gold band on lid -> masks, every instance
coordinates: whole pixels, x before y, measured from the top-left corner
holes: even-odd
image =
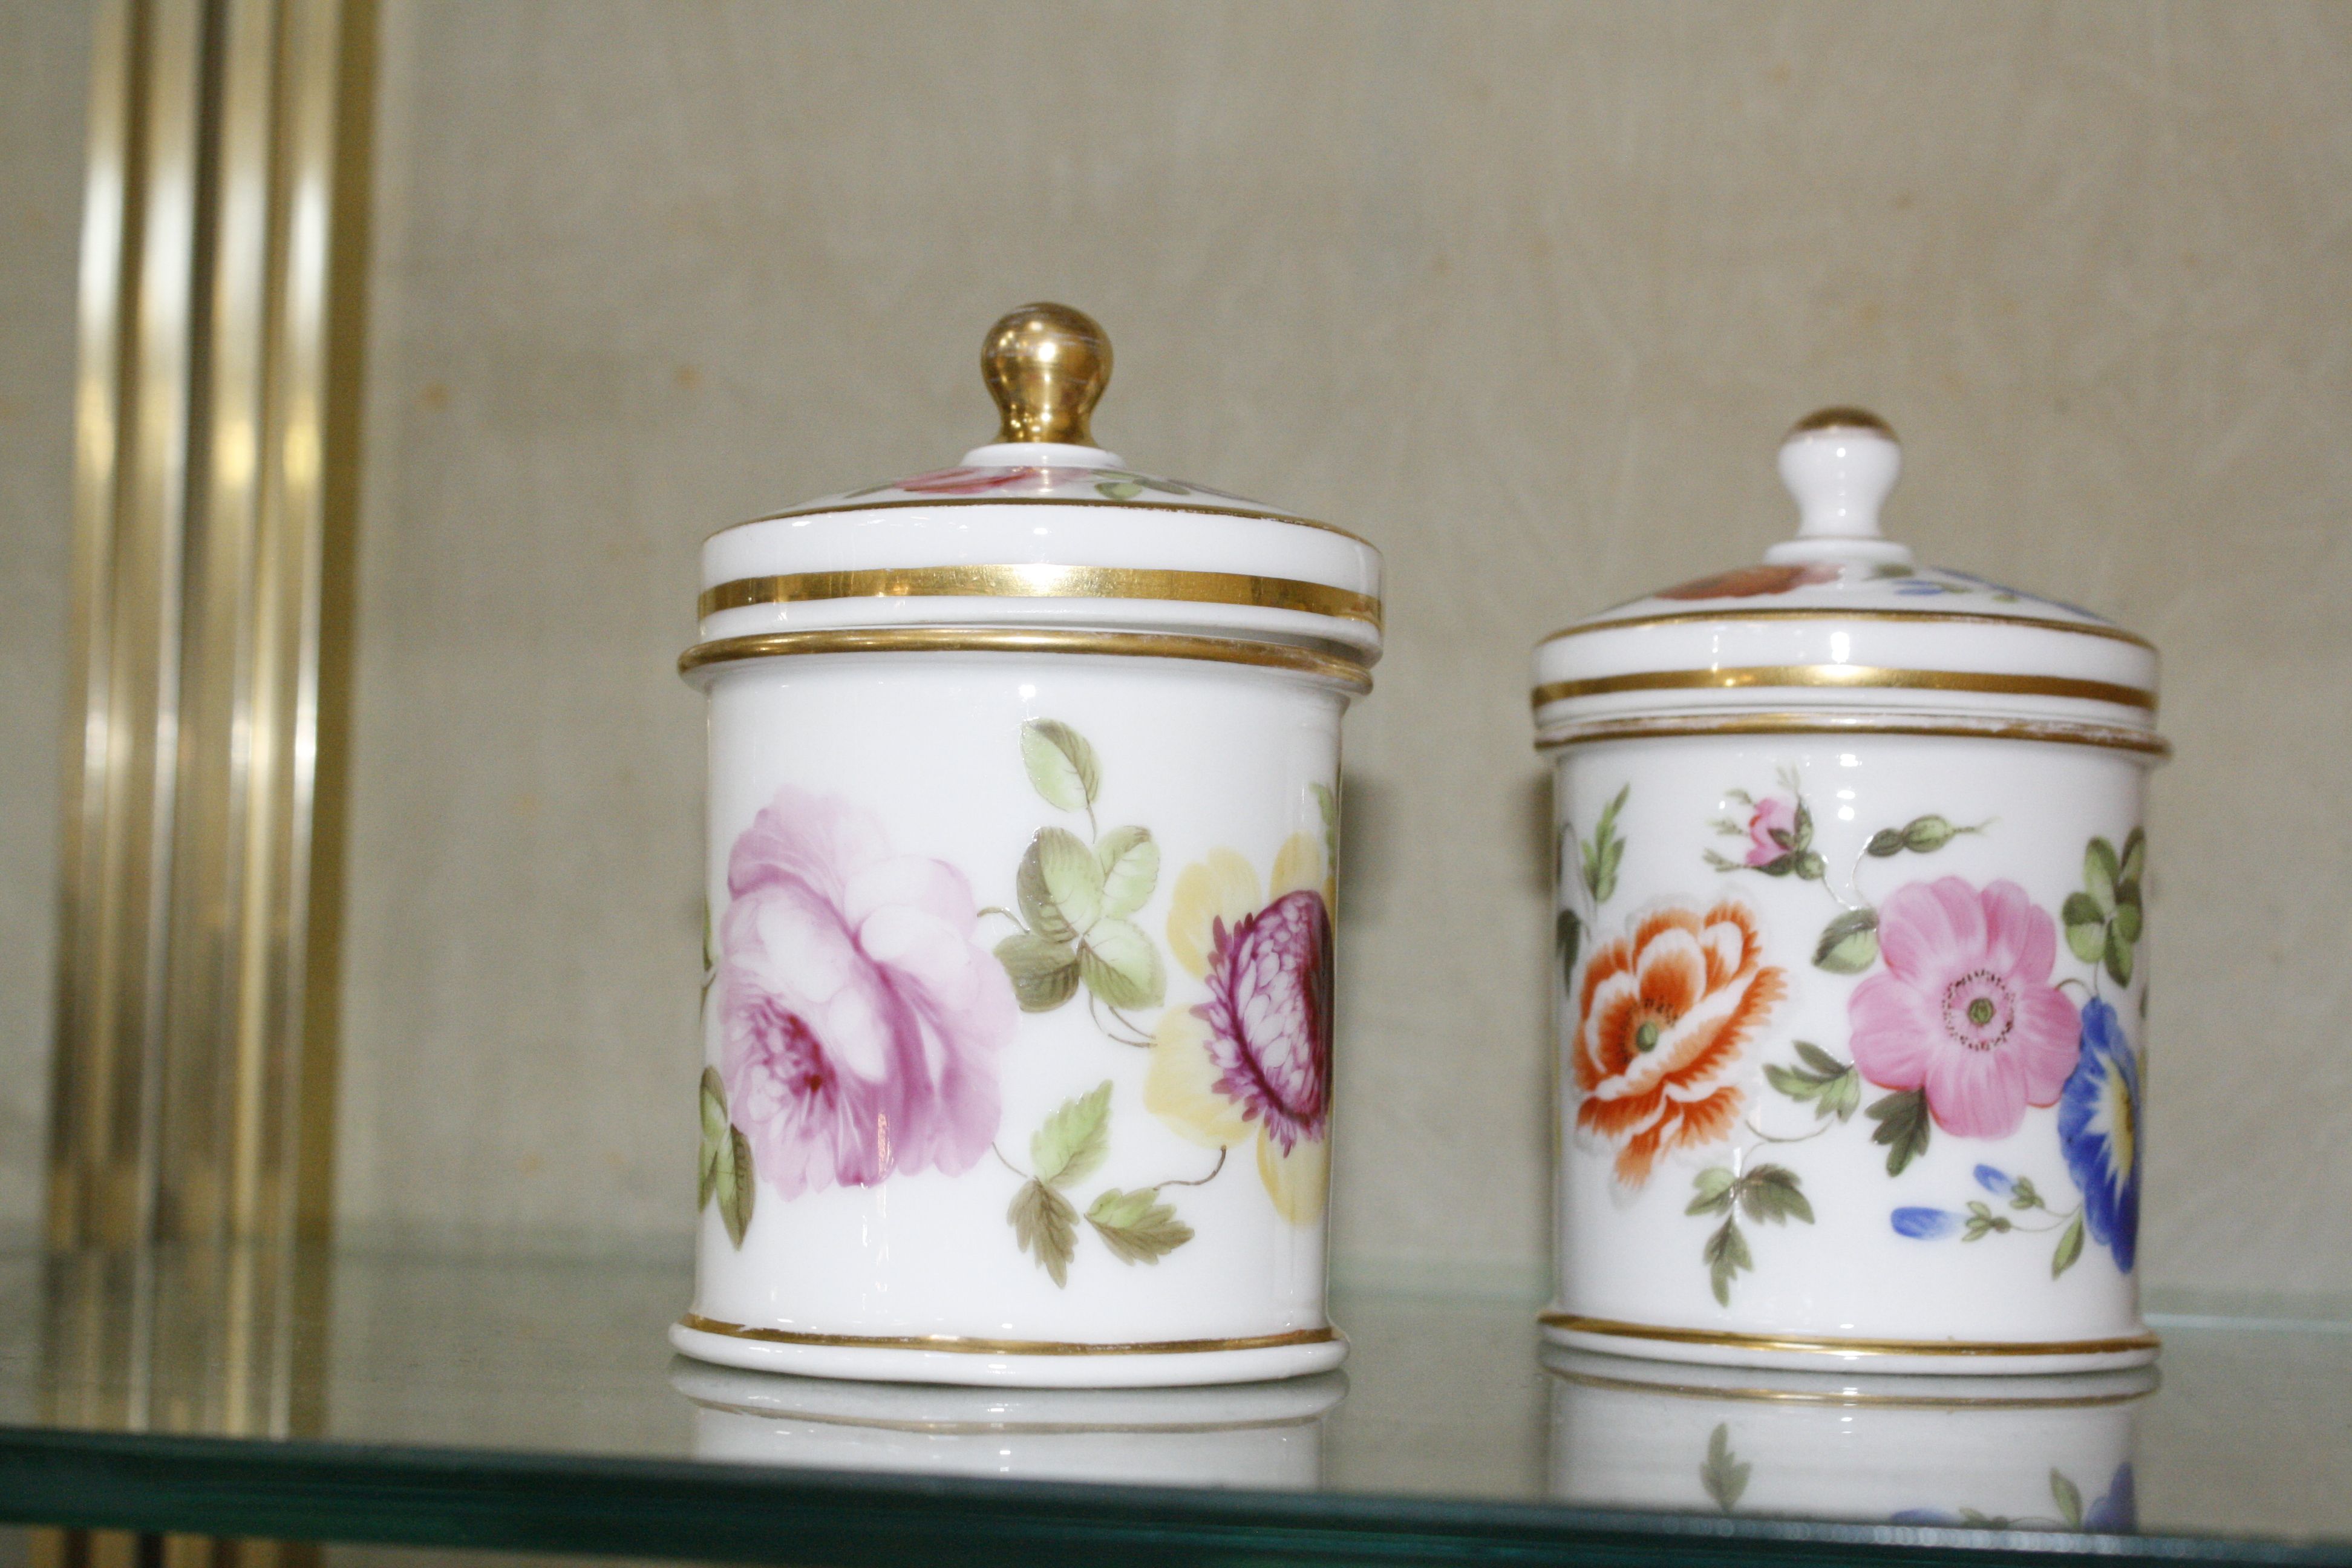
[[[702,593],[698,608],[702,616],[751,605],[872,597],[939,597],[1102,598],[1238,605],[1296,611],[1381,625],[1381,604],[1377,598],[1322,584],[1227,573],[1148,568],[1016,563],[905,567],[807,573],[736,579]]]
[[[686,677],[709,667],[780,657],[845,653],[971,652],[1088,655],[1199,660],[1281,669],[1337,682],[1359,696],[1370,690],[1365,656],[1337,645],[1321,647],[1169,633],[1066,629],[908,626],[890,627],[816,629],[740,636],[698,644],[679,657],[678,668]]]
[[[989,331],[981,352],[983,378],[1003,416],[997,440],[1007,443],[1056,443],[1093,447],[1089,416],[1110,380],[1113,361],[1111,344],[1100,325],[1082,311],[1057,303],[1039,302],[1019,308],[998,321]]]
[[[1852,665],[1803,665],[1640,672],[1549,683],[1535,689],[1530,699],[1536,708],[1576,698],[1643,690],[1733,689],[1781,688],[1888,689],[2084,700],[2155,711],[2154,692],[2108,682],[2035,675],[1893,668]]]

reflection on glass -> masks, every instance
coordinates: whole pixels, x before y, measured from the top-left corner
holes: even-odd
[[[1543,1356],[1551,1376],[1551,1492],[1557,1500],[1593,1505],[1692,1511],[2111,1532],[2134,1530],[2134,1427],[2139,1408],[2158,1382],[2154,1368],[2058,1376],[1982,1379],[1762,1371],[1644,1362],[1550,1349]]]
[[[1324,1418],[1347,1393],[1346,1377],[1337,1373],[1270,1384],[1158,1389],[1026,1389],[828,1381],[717,1367],[679,1358],[670,1367],[671,1385],[696,1405],[693,1452],[700,1459],[811,1468],[1228,1488],[1312,1489],[1320,1482]]]

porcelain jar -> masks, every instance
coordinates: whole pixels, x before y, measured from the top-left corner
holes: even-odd
[[[2137,1307],[2136,1273],[2147,995],[2145,781],[2166,747],[2153,730],[2158,658],[2149,644],[2088,612],[1961,573],[1924,567],[1878,527],[1901,453],[1885,423],[1859,410],[1831,410],[1799,424],[1780,453],[1801,526],[1759,563],[1678,586],[1574,624],[1538,646],[1533,694],[1538,744],[1553,761],[1557,862],[1557,1290],[1546,1333],[1566,1346],[1682,1360],[1803,1366],[1835,1361],[1895,1372],[2040,1373],[2142,1364],[2157,1352]]]
[[[1917,1531],[1956,1526],[2126,1535],[2136,1529],[2135,1426],[2158,1379],[2153,1367],[1977,1382],[1914,1375],[1675,1365],[1552,1348],[1543,1353],[1551,1379],[1551,1493],[1556,1500],[1591,1506],[1722,1514],[1864,1521]],[[1915,1536],[1887,1538],[1906,1545],[1926,1543]]]
[[[701,638],[680,665],[709,698],[709,871],[698,1271],[692,1309],[670,1331],[677,1349],[708,1361],[838,1378],[1043,1385],[1187,1384],[1290,1376],[1335,1367],[1346,1348],[1325,1312],[1339,730],[1381,647],[1379,553],[1348,532],[1201,486],[1139,474],[1092,442],[1088,416],[1111,368],[1101,329],[1076,310],[1042,304],[1010,314],[987,337],[982,370],[1003,414],[999,437],[948,468],[812,502],[717,533],[703,549]]]

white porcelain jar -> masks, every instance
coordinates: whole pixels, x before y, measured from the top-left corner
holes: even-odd
[[[1558,864],[1558,1300],[1543,1321],[1555,1342],[1622,1353],[1799,1367],[1837,1360],[1900,1372],[2035,1373],[2142,1364],[2157,1352],[2137,1309],[2136,1266],[2146,1002],[2144,785],[2166,747],[2153,729],[2158,658],[2150,645],[2087,612],[1958,573],[1921,567],[1877,525],[1901,459],[1891,430],[1864,412],[1832,409],[1799,424],[1780,454],[1801,524],[1759,564],[1679,586],[1574,624],[1538,646],[1534,699],[1538,743],[1554,760]]]
[[[1956,1526],[2115,1534],[2136,1530],[2135,1426],[2158,1378],[2153,1368],[1969,1382],[1923,1376],[1676,1366],[1554,1349],[1543,1357],[1552,1376],[1551,1494],[1558,1500],[1592,1506],[1741,1515],[1865,1521],[1916,1529]]]
[[[1087,317],[1040,304],[999,321],[982,356],[1003,428],[954,468],[816,501],[715,534],[704,549],[701,639],[680,666],[709,695],[709,851],[699,1237],[695,1302],[670,1338],[699,1359],[829,1377],[1047,1385],[1189,1384],[1297,1375],[1336,1366],[1346,1347],[1324,1313],[1339,722],[1381,648],[1379,553],[1349,533],[1202,487],[1139,474],[1091,442],[1087,417],[1110,373],[1109,344]]]

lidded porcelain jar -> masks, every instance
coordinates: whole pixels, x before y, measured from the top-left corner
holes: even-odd
[[[701,638],[680,665],[709,700],[709,873],[698,1275],[693,1308],[670,1331],[677,1349],[707,1361],[837,1378],[1066,1386],[1202,1384],[1300,1375],[1336,1366],[1346,1346],[1325,1315],[1339,725],[1381,647],[1379,552],[1347,532],[1219,491],[1138,473],[1092,442],[1087,420],[1111,371],[1108,341],[1077,310],[1037,304],[1003,318],[986,339],[982,370],[1003,414],[999,437],[949,468],[811,502],[713,535],[704,548]]]
[[[1901,466],[1895,435],[1873,415],[1839,408],[1801,421],[1781,447],[1780,470],[1801,508],[1799,532],[1757,564],[1689,583],[1576,623],[1538,646],[1534,701],[1538,746],[1553,758],[1558,882],[1558,1289],[1546,1334],[1571,1348],[1675,1359],[1798,1367],[1843,1363],[1894,1373],[2043,1373],[2142,1364],[2158,1350],[2137,1310],[2136,1267],[2147,1009],[2145,782],[2167,748],[2153,730],[2158,658],[2149,644],[2085,610],[1916,562],[1879,530],[1878,510]]]

